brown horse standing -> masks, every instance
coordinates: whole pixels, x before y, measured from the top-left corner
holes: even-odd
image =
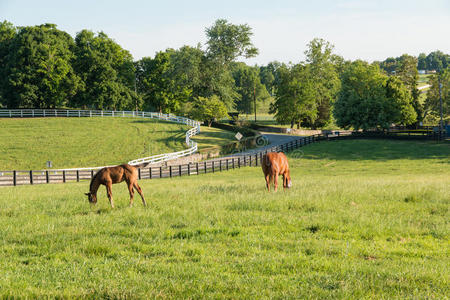
[[[118,183],[126,181],[130,195],[130,208],[133,204],[134,192],[133,188],[137,190],[140,195],[142,199],[143,205],[146,206],[146,202],[143,195],[142,191],[137,181],[138,177],[138,173],[137,169],[143,167],[147,164],[137,166],[133,166],[126,164],[112,167],[107,167],[103,168],[97,172],[91,180],[90,185],[90,189],[89,193],[85,193],[88,197],[89,202],[95,204],[97,201],[97,191],[100,185],[102,184],[106,186],[107,194],[112,208],[114,208],[114,204],[112,196],[112,189],[111,191],[112,184]]]
[[[281,152],[277,153],[278,152],[269,152],[263,156],[261,165],[265,176],[267,190],[270,191],[270,184],[272,180],[274,183],[274,190],[276,193],[278,186],[278,176],[281,175],[283,176],[283,188],[289,188],[292,186],[290,174],[289,166],[287,158],[285,154]]]

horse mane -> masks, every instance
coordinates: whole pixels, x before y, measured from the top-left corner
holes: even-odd
[[[101,170],[99,170],[92,178],[90,183],[90,187],[89,192],[93,191],[92,190],[92,187],[94,182]]]

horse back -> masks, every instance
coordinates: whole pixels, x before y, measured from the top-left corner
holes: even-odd
[[[289,167],[287,158],[285,154],[281,152],[277,153],[278,152],[269,152],[263,156],[262,164],[262,168],[265,175],[272,174],[283,174],[288,171],[289,171]]]

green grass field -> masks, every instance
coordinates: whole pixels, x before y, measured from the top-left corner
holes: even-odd
[[[224,130],[212,127],[205,126],[201,126],[200,134],[192,137],[193,140],[198,143],[198,149],[200,150],[216,148],[218,149],[222,146],[230,143],[236,141],[235,134],[234,132]]]
[[[443,299],[448,298],[449,260],[450,145],[427,142],[355,140],[324,142],[307,146],[289,156],[294,187],[285,191],[266,193],[261,169],[249,167],[221,173],[168,179],[144,180],[140,182],[149,206],[145,209],[137,198],[133,208],[128,208],[128,197],[125,184],[113,185],[116,208],[110,209],[104,189],[100,190],[99,203],[91,208],[83,194],[88,190],[89,182],[0,188],[0,299],[9,296],[35,298],[51,297],[107,299],[141,298],[186,299],[202,298],[305,299]]]
[[[124,163],[134,159],[153,155],[182,150],[186,148],[185,139],[185,132],[191,127],[184,125],[149,119],[111,118],[81,118],[82,122],[77,118],[36,118],[32,119],[0,119],[0,170],[38,170],[46,168],[46,162],[50,160],[53,164],[53,168],[91,167]],[[213,133],[205,129],[198,141],[200,148],[210,147],[211,142],[219,144],[231,141],[230,133],[216,128]]]

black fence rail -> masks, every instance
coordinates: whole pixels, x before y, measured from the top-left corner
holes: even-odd
[[[243,167],[255,167],[260,165],[262,160],[263,155],[269,152],[289,152],[310,144],[315,142],[324,141],[348,139],[377,139],[381,138],[386,139],[435,140],[439,140],[439,133],[419,134],[415,131],[387,132],[389,133],[375,132],[354,132],[350,134],[342,134],[338,131],[323,134],[319,134],[303,137],[259,151],[255,150],[253,154],[243,153],[237,153],[232,156],[193,163],[168,166],[150,167],[138,169],[139,179],[147,179],[168,178],[182,176],[191,176],[225,171]],[[24,171],[17,170],[11,171],[0,171],[0,186],[12,186],[34,184],[60,183],[73,182],[84,180],[90,180],[98,170],[81,170],[44,170],[36,171],[32,170]]]

